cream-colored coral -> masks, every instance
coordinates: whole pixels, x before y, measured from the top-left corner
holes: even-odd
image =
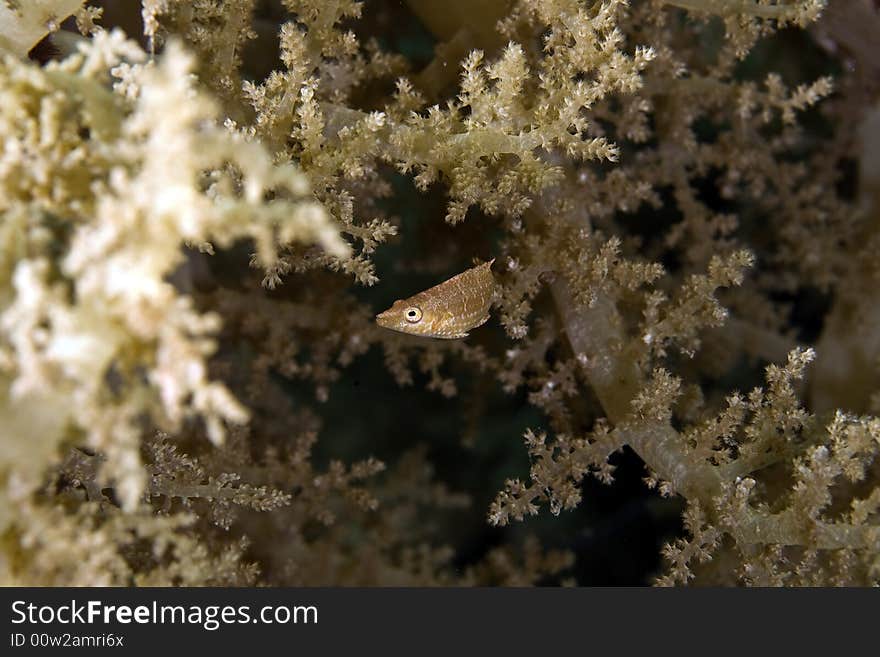
[[[107,455],[102,477],[113,484],[125,509],[136,507],[146,484],[139,453],[144,418],[172,430],[188,419],[201,418],[212,441],[222,442],[225,424],[246,422],[247,411],[222,384],[211,380],[205,365],[221,322],[219,315],[201,312],[167,278],[184,263],[187,244],[226,246],[245,238],[252,240],[260,263],[271,267],[281,246],[297,242],[320,245],[328,253],[344,260],[349,248],[321,205],[310,197],[308,180],[292,165],[276,165],[267,150],[218,124],[216,104],[195,86],[191,58],[179,44],[171,41],[160,59],[149,62],[138,46],[118,33],[101,32],[70,58],[42,69],[7,56],[0,66],[0,129],[7,145],[0,160],[2,269],[0,361],[3,417],[0,444],[4,515],[0,525],[8,525],[12,508],[34,485],[63,442],[75,440]],[[120,80],[115,93],[107,87],[113,76]]]
[[[24,57],[46,34],[55,32],[59,29],[62,21],[75,12],[83,5],[85,0],[6,0],[0,4],[0,54],[4,53]]]
[[[352,361],[381,348],[387,379],[439,393],[462,420],[461,443],[475,449],[456,471],[481,468],[480,451],[517,422],[520,398],[534,408],[524,432],[529,475],[498,459],[506,485],[488,512],[495,525],[527,518],[546,506],[557,516],[594,503],[580,483],[588,473],[611,484],[621,447],[644,464],[653,504],[684,508],[684,530],[662,550],[669,564],[658,583],[853,584],[878,582],[878,419],[876,337],[877,221],[870,138],[857,133],[878,94],[868,28],[880,18],[872,2],[833,2],[819,39],[800,29],[823,15],[823,0],[508,0],[425,2],[145,0],[139,4],[147,50],[100,28],[96,9],[77,14],[84,43],[76,55],[40,66],[24,63],[22,49],[0,63],[0,505],[5,581],[78,584],[333,583],[529,583],[572,562],[527,542],[524,560],[505,546],[462,568],[428,508],[462,513],[467,501],[436,483],[425,451],[399,455],[398,463],[365,460],[315,467],[311,451],[320,431],[312,407],[331,417],[339,398],[358,419],[358,431],[336,430],[326,452],[370,450],[390,433],[374,409],[397,408],[393,391],[361,383]],[[439,280],[476,258],[497,257],[497,319],[467,340],[438,343],[383,332],[373,324],[372,299],[348,286],[382,284],[370,294],[392,296],[397,275],[411,294],[416,275]],[[431,62],[391,53],[398,19],[416,20],[439,41]],[[497,390],[520,397],[496,414]],[[80,38],[54,36],[65,53]],[[400,232],[398,249],[384,246]]]

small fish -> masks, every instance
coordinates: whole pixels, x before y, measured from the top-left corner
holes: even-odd
[[[469,330],[481,326],[489,319],[489,310],[494,296],[496,284],[491,269],[493,260],[467,270],[429,289],[403,300],[398,300],[387,310],[376,316],[376,322],[381,327],[417,336],[447,339],[466,338]]]

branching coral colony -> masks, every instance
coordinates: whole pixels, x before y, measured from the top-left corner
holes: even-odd
[[[417,447],[392,461],[320,462],[311,455],[322,423],[311,404],[292,400],[289,387],[307,382],[324,402],[355,360],[377,347],[399,385],[426,379],[428,389],[452,398],[475,372],[508,394],[524,394],[544,420],[524,433],[532,467],[526,480],[509,479],[487,513],[493,526],[578,506],[586,474],[613,482],[612,455],[626,446],[645,463],[648,485],[684,501],[685,533],[665,547],[660,584],[876,584],[880,578],[880,438],[876,296],[880,177],[878,59],[860,36],[880,18],[871,0],[461,0],[357,3],[351,0],[216,1],[143,0],[102,19],[100,7],[46,0],[0,3],[0,378],[0,563],[5,584],[528,584],[566,570],[575,555],[545,550],[533,539],[508,542],[462,569],[438,519],[469,504],[435,480],[428,452]],[[456,272],[495,256],[501,332],[482,327],[466,341],[437,341],[383,331],[354,289],[378,283],[382,251],[402,226],[400,272]],[[438,41],[433,58],[423,66],[381,44],[382,30],[398,13],[416,16]],[[787,37],[827,64],[807,80],[771,48]],[[26,58],[29,49],[73,11],[82,36],[54,34],[57,56],[42,64]],[[417,230],[386,212],[405,180],[420,190]],[[807,339],[791,305],[803,296],[823,300]],[[479,390],[469,387],[461,406],[480,414]],[[143,35],[110,29],[141,15]],[[751,373],[766,366],[765,383],[748,391]],[[253,250],[251,275],[236,243]],[[432,203],[445,195],[445,215]]]

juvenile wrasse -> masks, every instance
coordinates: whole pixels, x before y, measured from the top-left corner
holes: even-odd
[[[490,269],[495,259],[465,271],[429,289],[403,300],[398,300],[387,310],[376,316],[376,322],[381,327],[417,336],[447,339],[466,338],[469,330],[481,326],[489,319],[489,311],[495,291],[495,279]]]

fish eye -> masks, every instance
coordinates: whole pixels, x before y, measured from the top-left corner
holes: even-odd
[[[405,310],[404,316],[407,322],[411,323],[415,323],[420,321],[422,317],[422,312],[420,308],[416,307],[410,307]]]

